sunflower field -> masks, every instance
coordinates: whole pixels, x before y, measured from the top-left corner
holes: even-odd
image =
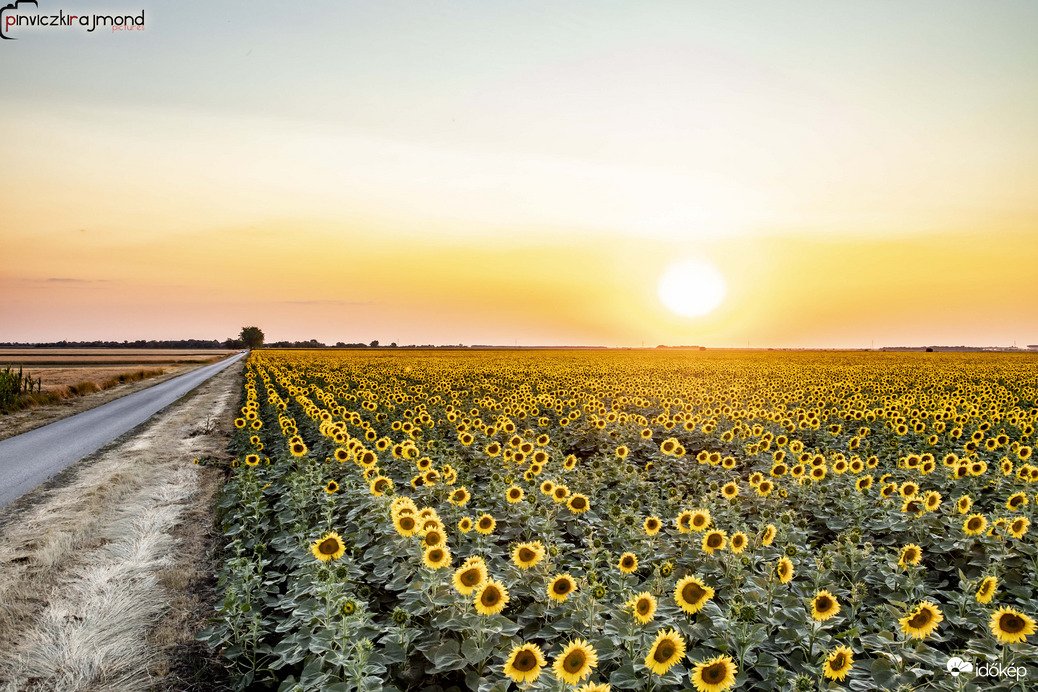
[[[1032,458],[1038,414],[1038,358],[1025,354],[570,351],[263,351],[247,360],[230,476],[218,504],[225,555],[213,625],[198,636],[228,659],[238,690],[603,690],[1028,689],[1037,683],[1038,549],[1031,523],[1038,498],[1038,469]]]

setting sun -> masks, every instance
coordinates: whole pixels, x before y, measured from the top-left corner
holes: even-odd
[[[671,264],[660,278],[658,285],[658,294],[662,303],[673,312],[684,317],[699,317],[709,314],[723,302],[726,294],[726,282],[720,272],[712,266],[697,260],[685,260]]]

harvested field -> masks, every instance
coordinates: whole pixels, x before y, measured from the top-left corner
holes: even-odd
[[[64,365],[69,367],[142,365],[149,366],[160,364],[205,363],[214,361],[236,351],[226,350],[150,349],[60,349],[7,348],[0,350],[0,367],[37,366],[51,366]]]

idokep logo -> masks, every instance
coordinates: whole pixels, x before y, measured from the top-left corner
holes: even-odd
[[[974,673],[977,678],[987,677],[1003,679],[1012,678],[1018,681],[1027,676],[1027,669],[1022,666],[1003,666],[997,663],[988,664],[984,663],[975,666],[968,660],[956,656],[949,659],[946,664],[947,671],[954,677],[964,674]]]
[[[99,28],[109,29],[113,32],[122,31],[143,31],[145,27],[144,10],[135,15],[89,14],[70,14],[61,9],[55,14],[41,12],[38,0],[16,0],[0,8],[0,39],[15,40],[19,37],[12,35],[23,29],[27,30],[41,28],[80,28],[91,34]]]

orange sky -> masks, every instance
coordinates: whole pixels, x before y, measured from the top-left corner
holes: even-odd
[[[270,339],[436,343],[764,346],[835,346],[1038,343],[1038,52],[1032,39],[1038,20],[1034,4],[925,3],[778,9],[766,2],[748,15],[727,5],[465,4],[444,8],[347,3],[271,39],[262,11],[222,33],[189,21],[191,4],[161,10],[141,36],[68,36],[38,32],[4,44],[8,83],[0,107],[0,242],[0,341],[229,337],[247,323],[262,326]],[[705,318],[681,318],[663,307],[655,289],[668,264],[686,257],[714,264],[729,284],[725,302]]]

